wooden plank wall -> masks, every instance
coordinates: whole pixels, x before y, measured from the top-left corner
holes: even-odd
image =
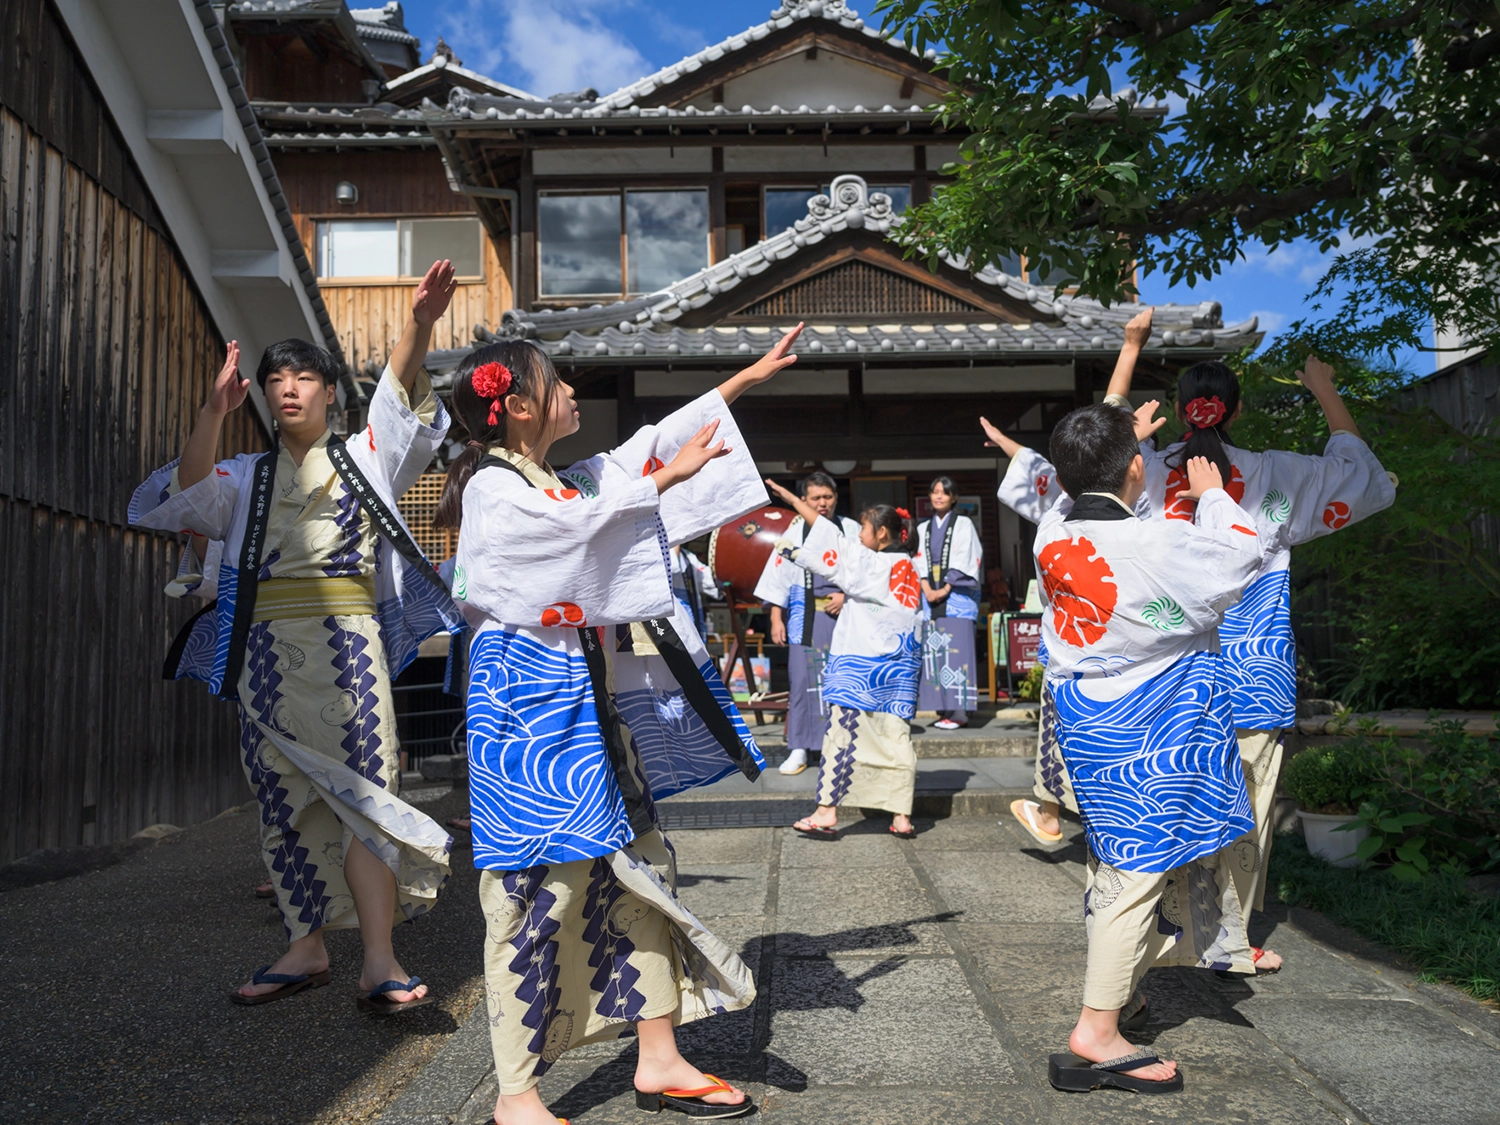
[[[232,706],[211,700],[201,684],[162,682],[161,661],[179,626],[196,609],[162,595],[181,549],[176,537],[132,531],[124,525],[129,494],[150,470],[177,455],[219,363],[222,344],[107,113],[47,0],[11,0],[0,15],[0,421],[0,556],[6,563],[0,618],[0,862],[38,848],[122,839],[150,823],[193,824],[246,799]],[[240,411],[226,434],[226,454],[266,446],[251,412]]]
[[[316,262],[315,225],[320,219],[473,215],[468,198],[450,190],[440,157],[435,151],[399,151],[336,153],[279,153],[276,159],[278,174],[310,259]],[[348,284],[320,280],[321,293],[349,363],[358,371],[370,362],[382,367],[405,326],[413,284]],[[513,305],[508,242],[499,246],[484,237],[484,284],[460,285],[447,316],[434,328],[433,349],[462,348],[474,340],[474,328],[497,329],[503,312]],[[341,180],[355,184],[361,197],[354,205],[340,205],[334,191]]]

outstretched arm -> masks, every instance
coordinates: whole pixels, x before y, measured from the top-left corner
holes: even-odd
[[[1107,388],[1107,395],[1129,396],[1135,366],[1142,348],[1149,342],[1154,308],[1148,305],[1130,320],[1125,327],[1125,339]]]
[[[412,310],[401,338],[393,352],[390,361],[392,371],[409,395],[429,348],[433,326],[447,310],[456,289],[455,271],[450,261],[444,260],[433,263],[413,294]]]
[[[805,522],[810,532],[813,526],[820,518],[818,512],[810,505],[787,489],[768,478],[765,483],[773,493],[791,505],[798,514]]]
[[[768,380],[784,368],[796,363],[796,354],[788,354],[803,328],[801,322],[786,334],[774,348],[749,368],[744,369],[719,386],[718,390],[726,404],[731,404],[748,388]]]
[[[222,427],[227,414],[242,405],[248,393],[249,381],[240,377],[239,366],[240,351],[236,340],[231,340],[227,346],[225,363],[214,381],[210,395],[201,409],[196,423],[182,451],[178,468],[178,486],[185,490],[210,476],[213,472]]]
[[[1007,458],[1015,458],[1020,452],[1026,448],[1004,434],[985,418],[981,416],[980,424],[988,439],[985,445],[1000,448]]]
[[[1359,431],[1353,418],[1338,392],[1333,381],[1334,368],[1314,355],[1309,355],[1303,369],[1296,371],[1297,376],[1318,402],[1324,413],[1330,432],[1343,430],[1359,437]]]

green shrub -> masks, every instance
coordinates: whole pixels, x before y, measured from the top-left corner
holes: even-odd
[[[1332,814],[1354,814],[1369,786],[1379,778],[1379,768],[1366,740],[1356,738],[1340,744],[1311,747],[1294,756],[1282,770],[1281,787],[1305,812]]]
[[[1045,673],[1045,666],[1038,664],[1033,666],[1016,686],[1016,699],[1021,701],[1036,702],[1040,700],[1041,687]]]

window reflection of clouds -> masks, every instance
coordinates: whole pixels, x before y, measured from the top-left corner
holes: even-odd
[[[701,190],[681,191],[633,191],[626,194],[626,238],[629,292],[645,293],[666,287],[708,265],[709,215],[707,193]]]
[[[765,219],[764,237],[769,238],[792,227],[795,222],[807,215],[807,203],[820,192],[815,188],[766,188],[764,197]]]
[[[538,198],[538,237],[540,245],[541,291],[542,296],[582,294],[617,294],[621,292],[620,233],[619,195],[615,194],[593,195],[543,195]]]

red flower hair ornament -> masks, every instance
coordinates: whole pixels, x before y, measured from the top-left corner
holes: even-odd
[[[899,517],[904,521],[909,521],[911,517],[909,511],[898,506],[895,510]],[[901,541],[904,545],[908,540],[908,529],[903,525],[901,532]]]
[[[505,366],[497,362],[490,362],[480,365],[471,376],[471,385],[476,395],[481,399],[490,400],[490,409],[488,417],[488,425],[493,426],[498,424],[499,416],[504,413],[503,398],[513,383],[513,373]]]
[[[1206,429],[1218,425],[1227,414],[1227,408],[1217,395],[1209,398],[1200,397],[1192,399],[1184,408],[1184,416],[1196,429]]]

